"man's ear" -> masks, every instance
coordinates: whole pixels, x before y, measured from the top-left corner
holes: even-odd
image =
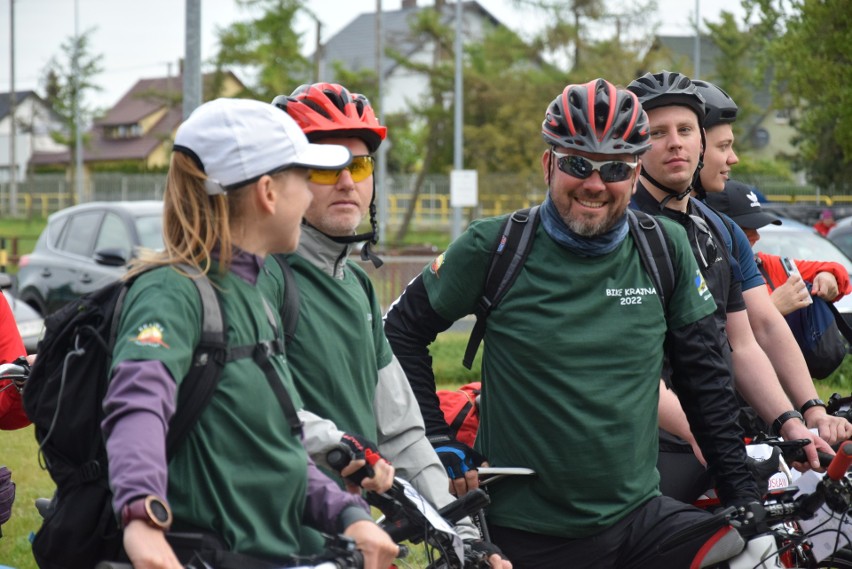
[[[549,188],[551,175],[550,163],[552,155],[550,150],[545,150],[542,155],[541,159],[541,163],[543,170],[545,183]]]

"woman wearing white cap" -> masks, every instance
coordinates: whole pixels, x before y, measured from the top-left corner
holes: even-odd
[[[397,552],[396,544],[374,524],[362,499],[341,490],[307,458],[297,429],[291,428],[273,391],[273,375],[284,385],[296,409],[301,405],[282,352],[272,351],[262,363],[250,356],[227,360],[213,396],[185,441],[167,462],[165,448],[167,426],[174,413],[177,389],[191,365],[193,351],[199,339],[202,304],[195,286],[177,264],[191,265],[207,275],[216,287],[226,323],[228,347],[281,344],[280,321],[265,310],[266,300],[255,285],[267,253],[294,251],[300,235],[300,221],[312,198],[307,186],[307,169],[338,169],[349,163],[350,154],[346,147],[310,144],[293,120],[270,104],[247,100],[219,99],[200,106],[178,129],[164,199],[164,252],[145,252],[128,274],[136,278],[127,294],[113,354],[111,383],[104,404],[106,415],[104,423],[114,510],[124,526],[124,548],[135,568],[180,568],[180,562],[166,539],[166,531],[199,531],[216,536],[229,553],[262,560],[251,567],[282,560],[298,552],[299,527],[305,523],[332,534],[344,532],[355,539],[370,567],[387,567]]]

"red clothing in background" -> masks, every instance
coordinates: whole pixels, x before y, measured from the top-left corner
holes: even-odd
[[[0,363],[7,363],[27,354],[18,330],[12,311],[4,295],[0,294]],[[22,405],[21,395],[14,386],[10,386],[0,392],[0,429],[9,430],[21,428],[31,423],[25,414]],[[2,381],[0,385],[0,389],[9,385],[10,381]]]
[[[841,264],[833,262],[794,260],[803,280],[812,283],[816,275],[821,272],[830,272],[835,276],[838,285],[839,295],[831,302],[836,302],[852,291],[852,286],[848,272]],[[782,285],[787,281],[787,276],[782,265],[780,256],[759,252],[756,255],[757,261],[766,271],[775,288]],[[770,294],[773,288],[767,284]]]

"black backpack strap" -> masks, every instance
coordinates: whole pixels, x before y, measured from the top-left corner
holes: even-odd
[[[283,353],[284,347],[279,339],[269,343],[262,343],[256,345],[252,356],[255,362],[262,370],[282,410],[294,436],[302,436],[302,423],[298,416],[296,408],[279,375],[271,363],[270,356],[277,353]],[[264,308],[268,319],[273,329],[277,331],[274,314],[267,301],[263,299]]]
[[[271,363],[270,356],[285,353],[285,346],[278,334],[278,327],[275,321],[274,312],[265,299],[263,299],[264,309],[269,322],[275,333],[276,339],[268,342],[260,342],[256,344],[229,348],[227,361],[232,361],[244,358],[251,358],[262,370],[277,400],[294,435],[300,435],[302,425],[290,396],[283,384],[280,376]]]
[[[826,303],[833,314],[838,328],[848,343],[852,344],[852,329],[838,310],[833,302],[826,301]]]
[[[674,290],[675,284],[675,272],[667,238],[661,224],[656,221],[654,217],[640,210],[628,209],[627,212],[629,228],[641,257],[644,266],[654,283],[664,310],[668,311],[668,302]]]
[[[470,336],[463,360],[463,364],[467,369],[471,368],[479,346],[485,334],[485,322],[492,309],[497,306],[516,279],[531,249],[539,219],[538,211],[540,206],[532,207],[516,211],[507,218],[501,229],[500,235],[493,250],[485,284],[484,294],[480,299],[475,313],[476,321]]]
[[[292,269],[283,254],[273,254],[272,256],[277,262],[283,274],[284,292],[285,296],[280,314],[283,327],[283,332],[286,344],[290,343],[295,333],[299,318],[299,293]]]
[[[176,411],[170,423],[166,443],[167,456],[171,458],[191,430],[210,401],[217,386],[226,360],[227,348],[224,317],[217,294],[209,279],[196,268],[188,265],[178,265],[181,269],[190,275],[190,280],[196,285],[202,304],[202,326],[200,340],[194,351],[191,367],[181,384]]]
[[[776,287],[773,282],[761,258],[756,255],[754,256],[756,265],[759,271],[770,288],[770,289],[774,291]]]

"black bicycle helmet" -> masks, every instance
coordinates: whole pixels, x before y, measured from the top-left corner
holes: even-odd
[[[542,126],[542,135],[546,143],[554,147],[570,148],[591,153],[606,154],[641,154],[651,147],[648,119],[635,95],[624,89],[618,89],[606,80],[599,78],[584,84],[573,84],[566,86],[561,94],[549,105]]]
[[[738,107],[731,97],[722,89],[716,85],[702,80],[693,80],[693,83],[704,99],[706,116],[703,125],[706,130],[720,124],[730,124],[736,121],[737,117]]]
[[[664,71],[654,74],[648,73],[630,83],[627,88],[637,96],[645,112],[656,108],[673,105],[680,105],[689,107],[699,116],[699,124],[704,124],[705,114],[705,103],[704,99],[690,78],[677,72]]]

